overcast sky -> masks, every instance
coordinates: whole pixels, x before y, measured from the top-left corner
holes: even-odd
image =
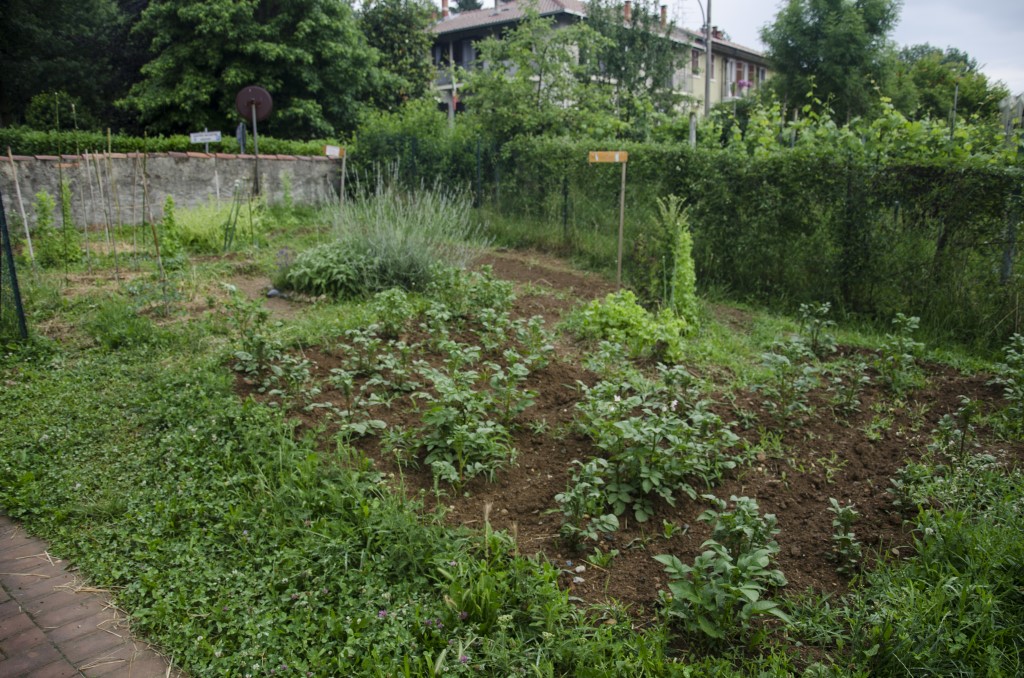
[[[927,43],[943,48],[951,46],[965,51],[977,60],[985,74],[995,80],[1002,80],[1013,93],[1024,93],[1024,0],[904,0],[900,18],[892,37],[900,46]],[[773,20],[782,2],[778,0],[712,0],[712,22],[729,34],[735,42],[752,47],[763,49],[759,36],[759,28]],[[701,24],[701,10],[696,0],[668,0],[676,21],[690,28],[699,28]]]

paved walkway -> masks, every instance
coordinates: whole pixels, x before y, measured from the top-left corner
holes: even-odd
[[[61,678],[72,677],[163,678],[184,676],[163,657],[143,643],[132,638],[123,617],[113,606],[103,591],[87,587],[59,560],[50,556],[46,542],[28,536],[20,526],[0,514],[0,678]]]

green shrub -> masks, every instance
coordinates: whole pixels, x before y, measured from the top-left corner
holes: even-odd
[[[671,255],[672,269],[670,277],[671,283],[668,296],[669,305],[678,317],[685,319],[691,325],[695,323],[698,315],[698,303],[696,295],[696,277],[692,251],[693,246],[687,210],[682,199],[674,195],[657,201],[659,214],[663,229],[672,235],[672,244]]]
[[[60,229],[56,228],[54,221],[55,201],[47,192],[39,192],[36,196],[35,207],[37,222],[34,243],[35,254],[40,265],[44,267],[53,267],[82,261],[82,252],[77,231],[72,223],[62,224]],[[62,195],[67,187],[65,182],[62,187]]]
[[[629,278],[632,286],[644,304],[672,308],[676,315],[692,323],[696,321],[698,309],[695,268],[692,253],[693,245],[688,214],[690,208],[684,207],[685,201],[674,194],[663,198],[659,197],[654,200],[658,210],[646,219],[647,226],[633,236],[632,266],[633,270]]]
[[[160,253],[163,258],[170,259],[181,254],[183,247],[175,215],[175,205],[173,197],[168,195],[165,201],[162,217],[158,227]]]
[[[598,341],[605,340],[619,343],[628,348],[631,357],[647,357],[674,362],[679,360],[683,352],[682,340],[689,327],[685,319],[675,316],[671,310],[665,309],[654,316],[639,305],[633,292],[626,290],[609,294],[602,300],[594,300],[570,316],[566,324],[572,332],[581,338]]]
[[[364,252],[352,249],[346,242],[333,241],[302,253],[288,266],[282,281],[282,287],[313,295],[325,295],[338,299],[359,298],[372,291],[375,286],[371,278],[373,263]]]
[[[309,294],[327,294],[336,298],[355,298],[394,287],[412,291],[424,291],[440,266],[464,268],[476,250],[477,230],[470,221],[468,198],[462,193],[437,187],[402,192],[395,182],[379,177],[374,192],[358,196],[335,211],[334,240],[300,255],[284,277],[287,287]]]
[[[1004,429],[1016,435],[1024,434],[1024,336],[1015,333],[1003,350],[1005,360],[995,366],[996,375],[993,379],[992,383],[1002,386],[1004,395],[1009,405],[1001,412]]]
[[[919,328],[919,318],[898,313],[892,321],[893,331],[887,334],[881,348],[881,354],[873,363],[879,374],[880,380],[894,392],[900,394],[923,386],[925,382],[924,374],[915,361],[924,348],[924,344],[913,340],[913,333]]]
[[[65,129],[58,132],[54,129],[38,130],[27,127],[0,127],[0,149],[10,146],[14,154],[31,155],[55,154],[59,151],[67,153],[69,149],[108,149],[108,136],[103,132]],[[198,147],[191,143],[188,135],[138,137],[116,133],[109,138],[111,151],[120,153],[135,152],[180,152],[195,151]],[[337,140],[319,140],[297,141],[273,138],[261,135],[259,140],[261,154],[278,154],[302,156],[322,156],[324,144],[338,144]],[[211,146],[211,150],[227,153],[239,153],[238,141],[231,135],[226,135],[221,143]],[[62,115],[62,125],[71,121]]]

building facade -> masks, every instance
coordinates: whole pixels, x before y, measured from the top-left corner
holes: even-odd
[[[586,19],[586,4],[577,0],[484,0],[492,5],[483,9],[454,14],[449,11],[448,0],[442,0],[441,16],[431,29],[434,35],[433,61],[438,70],[436,85],[442,107],[451,112],[463,109],[463,104],[459,99],[459,87],[453,66],[468,69],[473,68],[477,57],[475,43],[488,37],[497,36],[523,19],[528,2],[534,2],[540,16],[551,19],[557,29]],[[670,37],[683,50],[689,50],[690,58],[673,76],[673,85],[679,93],[685,94],[692,110],[702,114],[706,76],[711,78],[711,105],[734,100],[756,92],[770,77],[767,60],[760,51],[732,42],[718,27],[711,27],[712,62],[710,74],[705,73],[707,41],[704,32],[674,27]],[[630,0],[623,4],[624,21],[630,20]],[[662,26],[667,26],[667,5],[661,5]]]

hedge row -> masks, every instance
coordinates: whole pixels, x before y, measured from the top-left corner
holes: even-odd
[[[472,139],[394,135],[392,145],[376,144],[373,161],[391,161],[410,169],[417,182],[439,178],[468,185],[496,212],[542,226],[549,236],[556,233],[563,250],[588,258],[610,258],[617,229],[621,166],[588,163],[588,150],[628,151],[625,278],[650,304],[661,301],[662,235],[655,217],[656,199],[673,193],[687,200],[694,237],[694,253],[700,283],[735,296],[791,309],[804,302],[828,301],[841,312],[886,322],[898,312],[917,315],[932,334],[982,346],[998,346],[1020,328],[1018,302],[1024,289],[1020,252],[1021,188],[1024,178],[1022,168],[964,159],[880,162],[830,147],[803,146],[762,155],[681,145],[619,142],[599,149],[591,142],[554,138],[518,139],[498,149]]]
[[[0,152],[6,153],[8,146],[15,155],[54,155],[58,153],[77,153],[108,150],[108,138],[105,133],[84,131],[42,131],[21,127],[0,127]],[[181,152],[201,150],[203,146],[191,143],[188,135],[138,137],[116,134],[109,137],[110,150],[118,153],[137,152]],[[260,152],[264,154],[303,155],[323,155],[324,144],[335,144],[339,142],[322,140],[298,141],[277,139],[261,136],[259,140]],[[211,150],[226,153],[239,153],[239,145],[233,134],[225,134],[222,142],[211,144]],[[247,151],[252,152],[252,137],[250,133],[247,142]]]

